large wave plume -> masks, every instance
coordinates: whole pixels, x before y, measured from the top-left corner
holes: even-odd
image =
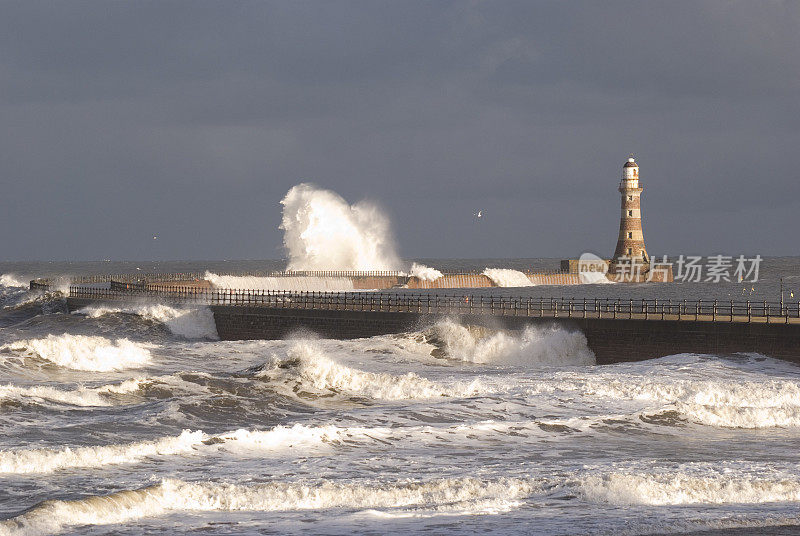
[[[280,228],[284,230],[284,245],[289,256],[288,270],[401,270],[401,264],[392,240],[389,221],[377,205],[364,201],[351,205],[343,198],[334,192],[303,183],[291,188],[281,202],[283,206],[283,216]]]
[[[485,364],[522,365],[534,367],[590,365],[595,364],[594,353],[588,348],[585,336],[577,331],[570,331],[557,326],[528,326],[521,332],[508,332],[500,330],[493,330],[479,326],[464,326],[448,318],[437,323],[425,333],[426,340],[438,348],[437,354],[464,361]]]

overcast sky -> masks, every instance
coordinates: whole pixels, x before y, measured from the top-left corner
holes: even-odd
[[[618,180],[627,154],[635,153],[644,187],[642,206],[645,240],[650,253],[799,255],[800,197],[800,2],[625,2],[441,1],[129,2],[30,1],[0,1],[0,260],[53,259],[221,259],[282,257],[279,202],[290,187],[304,180],[334,190],[352,202],[367,198],[382,204],[392,221],[399,252],[404,257],[562,257],[590,251],[606,256],[614,252],[619,220]]]

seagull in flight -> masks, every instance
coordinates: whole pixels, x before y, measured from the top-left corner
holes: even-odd
[[[478,218],[482,218],[482,210],[480,210],[476,213],[474,213],[474,216]]]

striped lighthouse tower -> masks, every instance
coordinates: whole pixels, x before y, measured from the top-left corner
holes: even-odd
[[[639,168],[631,153],[623,168],[622,178],[618,189],[621,194],[621,215],[619,237],[613,259],[615,263],[622,257],[627,258],[629,264],[634,258],[637,263],[649,264],[650,260],[645,248],[641,220],[640,198],[643,190],[639,181]]]

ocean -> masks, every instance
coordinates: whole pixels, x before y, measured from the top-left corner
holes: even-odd
[[[143,272],[242,272],[282,268],[286,261],[0,263],[0,535],[25,534],[503,534],[794,534],[800,521],[800,367],[758,354],[711,355],[679,354],[646,361],[597,366],[582,334],[547,325],[514,332],[464,326],[454,318],[402,334],[346,341],[322,339],[307,331],[279,341],[218,341],[210,311],[146,303],[122,307],[92,307],[69,314],[60,293],[35,293],[24,288],[32,277]],[[647,284],[481,289],[474,293],[530,296],[778,301],[781,286],[798,297],[800,258],[771,258],[763,261],[759,282]],[[482,270],[487,267],[558,269],[554,259],[421,260],[438,269]]]

